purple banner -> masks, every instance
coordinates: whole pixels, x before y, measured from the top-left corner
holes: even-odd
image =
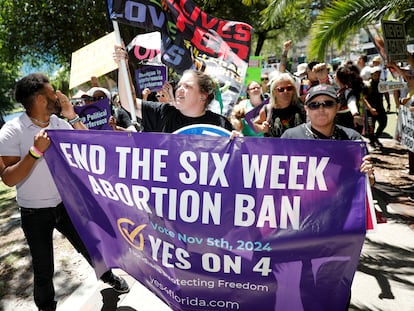
[[[350,294],[350,290],[365,235],[366,219],[366,191],[365,176],[358,171],[365,148],[364,143],[348,141],[289,140],[243,137],[230,140],[225,137],[147,133],[130,133],[103,131],[74,131],[48,130],[52,143],[45,156],[69,213],[91,254],[98,275],[104,272],[107,267],[123,269],[151,290],[174,310],[261,310],[265,311],[308,310],[344,310]]]

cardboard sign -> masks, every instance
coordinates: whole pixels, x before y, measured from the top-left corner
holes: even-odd
[[[113,48],[116,43],[115,33],[113,32],[72,53],[69,88],[71,89],[84,83],[90,81],[91,77],[94,76],[99,77],[118,68],[112,57]]]
[[[385,45],[385,49],[388,61],[402,62],[407,60],[407,44],[404,23],[395,21],[382,21],[382,28],[384,41]]]

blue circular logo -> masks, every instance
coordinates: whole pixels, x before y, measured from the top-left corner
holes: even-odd
[[[213,125],[207,124],[196,124],[192,125],[186,126],[175,131],[173,134],[187,134],[200,135],[215,136],[219,136],[226,137],[231,135],[231,132],[221,127]]]

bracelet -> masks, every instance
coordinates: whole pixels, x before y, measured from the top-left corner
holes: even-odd
[[[37,148],[33,145],[31,148],[37,155],[43,156],[43,152],[42,152]]]
[[[73,119],[67,121],[72,125],[72,126],[78,122],[82,120],[80,119],[79,115],[75,115],[77,116]]]
[[[38,149],[33,146],[31,147],[30,147],[29,151],[29,155],[35,159],[36,160],[40,159],[42,157],[43,153],[39,154],[35,151],[36,148],[36,150]]]

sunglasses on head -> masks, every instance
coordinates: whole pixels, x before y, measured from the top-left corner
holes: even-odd
[[[319,109],[319,107],[327,108],[331,108],[335,106],[337,102],[330,100],[327,101],[317,102],[311,102],[307,104],[308,108],[311,110],[315,110]]]
[[[280,87],[274,88],[280,93],[282,93],[286,91],[291,91],[295,88],[292,86],[288,86],[286,87]]]

